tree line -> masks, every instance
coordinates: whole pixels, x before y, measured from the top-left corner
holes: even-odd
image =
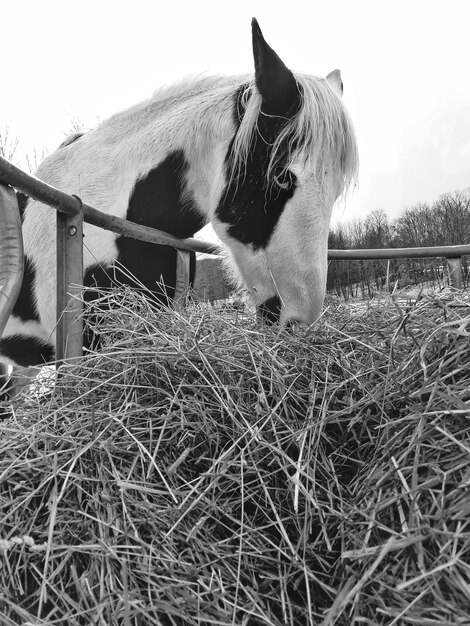
[[[441,195],[433,204],[419,203],[404,210],[398,218],[391,221],[383,210],[375,210],[365,217],[336,225],[329,233],[329,249],[397,248],[420,247],[470,244],[470,187]],[[333,260],[329,262],[327,285],[327,291],[346,297],[370,297],[379,290],[405,287],[425,283],[437,287],[448,285],[446,260],[442,258],[425,258],[423,259],[407,259],[351,261]],[[470,284],[469,275],[469,265],[470,257],[463,257],[463,280],[465,285]]]

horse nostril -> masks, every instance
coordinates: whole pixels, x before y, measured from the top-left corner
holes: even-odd
[[[258,318],[268,324],[273,324],[279,321],[280,317],[281,309],[281,302],[279,296],[273,296],[257,307],[257,314]]]

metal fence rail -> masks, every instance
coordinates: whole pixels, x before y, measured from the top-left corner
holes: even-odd
[[[372,249],[328,250],[328,258],[332,260],[366,260],[408,258],[443,257],[446,258],[459,258],[463,256],[470,255],[470,245],[449,245],[447,246],[404,248]]]

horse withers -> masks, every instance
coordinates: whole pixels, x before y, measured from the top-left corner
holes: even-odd
[[[251,24],[255,76],[200,77],[158,90],[152,97],[106,120],[93,130],[70,138],[38,167],[37,177],[105,212],[165,231],[180,238],[190,237],[210,221],[226,250],[233,277],[243,285],[267,321],[297,321],[310,326],[319,316],[324,299],[327,267],[327,240],[332,206],[357,175],[358,156],[352,123],[341,99],[342,83],[338,69],[324,79],[292,72],[266,42],[255,18]],[[31,199],[23,209],[25,271],[21,293],[0,342],[0,360],[5,364],[24,367],[53,361],[55,351],[56,300],[55,211]],[[176,280],[176,250],[135,240],[84,224],[84,285],[102,287],[117,282],[142,285],[158,302],[167,303],[173,299]]]

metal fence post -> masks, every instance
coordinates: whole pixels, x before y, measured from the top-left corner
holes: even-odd
[[[462,289],[462,260],[460,256],[456,257],[447,257],[448,270],[449,274],[449,279],[451,287],[460,290]]]
[[[174,304],[177,306],[184,304],[190,285],[190,265],[191,253],[186,250],[176,249],[176,281],[174,299]]]
[[[83,213],[81,202],[77,197],[77,212],[74,216],[57,211],[57,319],[56,342],[56,357],[58,361],[82,356],[83,346],[83,303],[82,299],[83,273]]]

